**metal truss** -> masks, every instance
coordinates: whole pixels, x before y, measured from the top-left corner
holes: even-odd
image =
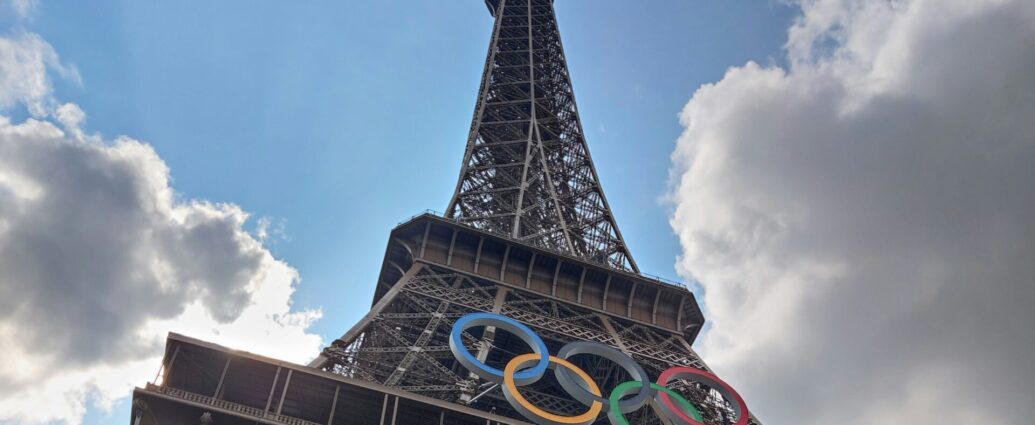
[[[638,273],[638,268],[622,237],[602,189],[589,152],[578,113],[554,11],[553,0],[485,0],[496,19],[460,175],[445,215],[461,224],[594,263]],[[408,268],[395,265],[402,277],[379,299],[370,313],[355,327],[325,350],[320,368],[518,419],[499,389],[480,381],[453,358],[448,340],[452,324],[464,314],[477,311],[501,313],[533,327],[553,350],[573,340],[596,341],[614,346],[634,357],[654,378],[671,366],[690,366],[708,370],[681,333],[619,317],[530,290],[506,286],[500,281],[434,265],[421,259]],[[465,345],[486,363],[501,368],[512,356],[529,350],[517,338],[489,327],[462,333]],[[673,386],[700,407],[706,423],[716,425],[732,423],[732,410],[717,392],[697,383],[678,381]],[[557,413],[570,414],[585,410],[546,378],[521,390],[523,395],[537,405]],[[625,371],[605,359],[575,358],[571,359],[607,390],[630,378]],[[633,424],[667,424],[652,412],[657,406],[647,406],[628,415]],[[454,234],[445,264],[449,264],[456,238]],[[479,243],[473,272],[478,270]]]
[[[589,261],[627,270],[639,271],[622,237],[603,192],[587,146],[578,113],[554,11],[552,0],[491,0],[488,4],[496,20],[459,180],[446,215],[473,227],[498,233],[541,247],[572,254]]]
[[[673,365],[687,365],[707,369],[681,335],[587,310],[574,304],[516,289],[504,287],[486,279],[418,262],[395,286],[389,300],[348,334],[353,339],[336,341],[323,353],[330,359],[323,367],[328,371],[360,378],[448,401],[466,404],[484,410],[518,418],[497,388],[478,398],[472,396],[487,389],[454,360],[448,346],[448,335],[453,323],[464,314],[476,311],[498,312],[521,321],[535,329],[550,345],[557,346],[576,340],[592,340],[618,347],[635,357],[653,377]],[[485,361],[498,367],[509,358],[528,349],[514,339],[501,338],[486,331],[482,334],[463,333],[465,345],[481,354]],[[695,383],[679,382],[675,387],[700,406],[708,424],[729,424],[733,416],[729,405],[714,391]],[[555,384],[544,382],[523,389],[523,394],[539,406],[561,413],[577,413],[585,408],[558,390]],[[606,389],[629,378],[614,363],[598,360],[581,360],[580,366],[586,370]],[[648,407],[630,415],[633,424],[661,424]]]

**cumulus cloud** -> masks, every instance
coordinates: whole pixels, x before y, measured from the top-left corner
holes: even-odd
[[[22,104],[36,117],[17,124],[0,114],[0,342],[0,423],[79,422],[89,402],[104,407],[129,394],[131,388],[155,376],[167,332],[172,331],[291,361],[304,362],[316,355],[323,341],[306,330],[321,312],[292,310],[291,298],[299,279],[297,271],[271,254],[260,238],[244,230],[249,215],[236,205],[184,199],[171,188],[169,168],[149,145],[124,136],[111,141],[82,131],[86,115],[76,104],[55,105],[47,72],[61,66],[53,49],[36,34],[22,34],[0,39],[0,109]],[[54,118],[60,126],[40,117]]]
[[[748,64],[730,69],[721,81],[699,88],[680,116],[685,128],[674,153],[673,196],[677,206],[671,221],[684,249],[678,267],[701,284],[711,326],[699,345],[709,363],[740,388],[762,421],[777,424],[939,424],[943,423],[1030,424],[1035,409],[1035,245],[1035,2],[1024,0],[810,0],[799,2],[803,14],[789,30],[786,68]]]

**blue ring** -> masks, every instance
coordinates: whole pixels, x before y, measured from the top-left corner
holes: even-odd
[[[544,341],[531,329],[522,323],[508,317],[497,314],[478,312],[465,315],[458,319],[454,324],[450,334],[449,344],[452,352],[459,362],[472,372],[482,378],[494,382],[499,383],[503,381],[504,374],[502,370],[489,366],[477,359],[463,344],[461,333],[468,328],[479,326],[491,326],[508,331],[518,337],[532,348],[533,352],[540,355],[539,361],[533,367],[514,373],[515,384],[521,386],[536,382],[544,375],[550,364],[548,349]]]

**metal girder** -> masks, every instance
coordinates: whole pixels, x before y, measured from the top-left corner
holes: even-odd
[[[449,305],[448,301],[442,301],[435,313],[428,319],[427,324],[416,341],[413,342],[405,356],[395,371],[385,382],[386,385],[395,386],[417,359],[430,360],[431,364],[436,365],[440,364],[426,354],[425,348],[435,333],[442,322]],[[440,368],[447,372],[447,376],[452,373],[448,369]]]
[[[638,269],[622,237],[602,189],[587,146],[574,98],[573,91],[551,0],[499,0],[495,9],[496,19],[461,173],[447,212],[447,216],[484,229],[529,242],[540,247],[572,254],[592,262],[634,271]]]
[[[445,216],[460,224],[593,263],[636,273],[640,272],[622,237],[595,170],[579,115],[551,0],[487,0],[496,18],[460,174]],[[405,245],[411,261],[419,257],[401,276],[357,326],[325,350],[319,368],[517,418],[499,389],[483,385],[451,356],[448,328],[462,315],[472,312],[497,312],[529,325],[553,346],[577,340],[590,340],[616,346],[637,360],[653,377],[671,366],[690,366],[708,370],[680,331],[653,327],[612,313],[620,310],[631,317],[636,300],[651,297],[650,322],[656,323],[663,292],[632,284],[628,291],[608,273],[601,295],[601,306],[591,309],[531,290],[537,252],[531,255],[522,285],[504,286],[512,245],[504,247],[496,281],[478,276],[484,238],[479,238],[472,273],[457,266],[453,251],[462,243],[455,231],[448,241],[444,268],[423,259],[428,251],[430,221],[418,246]],[[464,345],[478,351],[479,360],[497,365],[527,348],[489,326],[479,332],[461,332]],[[699,384],[679,381],[675,387],[700,406],[707,425],[730,424],[731,407],[714,391]],[[585,408],[547,384],[522,387],[522,393],[539,406],[560,413],[575,413]],[[612,386],[628,375],[609,360],[581,360],[583,368],[600,383]],[[634,424],[668,424],[645,408],[627,416]],[[557,295],[561,262],[553,266],[549,295]],[[587,279],[585,266],[578,277],[577,300],[581,303]],[[681,299],[675,323],[684,324],[684,303]]]
[[[654,376],[673,365],[685,365],[708,369],[679,333],[660,330],[599,312],[592,312],[578,306],[529,291],[501,287],[480,277],[430,265],[419,263],[396,286],[402,289],[357,332],[359,336],[348,346],[333,346],[324,352],[330,359],[324,369],[453,402],[463,403],[482,390],[456,362],[448,348],[448,327],[463,314],[476,311],[497,311],[529,325],[547,339],[559,343],[581,340],[593,340],[619,347],[631,355]],[[693,383],[679,382],[676,387],[691,399],[708,407],[702,410],[708,424],[728,424],[732,410],[713,390]],[[560,412],[574,413],[584,408],[548,387],[522,388],[522,393],[539,405]],[[505,415],[512,414],[497,387],[469,404],[479,409],[494,410]],[[623,372],[607,361],[587,366],[599,383],[614,382]],[[496,341],[464,331],[464,343],[469,347],[482,347],[492,351],[503,349]],[[631,414],[632,423],[644,424],[662,423],[651,413],[644,411]]]

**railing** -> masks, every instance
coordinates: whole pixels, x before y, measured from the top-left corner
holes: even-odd
[[[413,215],[397,224],[397,226],[402,225],[425,215],[430,215],[440,219],[456,223],[470,227],[461,221],[454,218],[447,217],[442,213],[437,210],[426,209],[420,213]],[[656,275],[641,272],[637,273],[630,271],[612,268],[615,270],[623,271],[641,276],[668,285],[685,289],[689,289],[686,284]],[[528,243],[503,234],[497,233],[491,233],[495,236],[511,241],[523,244]],[[574,257],[567,253],[546,249],[547,250],[563,256],[579,259],[578,257]],[[600,263],[601,266],[610,267],[606,264]],[[536,247],[539,249],[545,249],[541,247]]]
[[[640,275],[647,278],[666,284],[673,286],[680,287],[685,289],[689,289],[687,284],[683,283],[656,275],[641,272]]]
[[[458,222],[457,220],[447,217],[442,213],[438,211],[429,209],[425,209],[425,210],[417,214],[413,215],[406,219],[398,223],[397,225],[401,225],[409,222],[419,217],[426,215],[431,215],[449,221]]]
[[[313,422],[288,416],[265,412],[264,410],[190,392],[179,389],[166,386],[157,386],[148,382],[146,389],[157,393],[187,401],[201,404],[248,416],[264,422],[270,422],[289,425],[323,425]]]

